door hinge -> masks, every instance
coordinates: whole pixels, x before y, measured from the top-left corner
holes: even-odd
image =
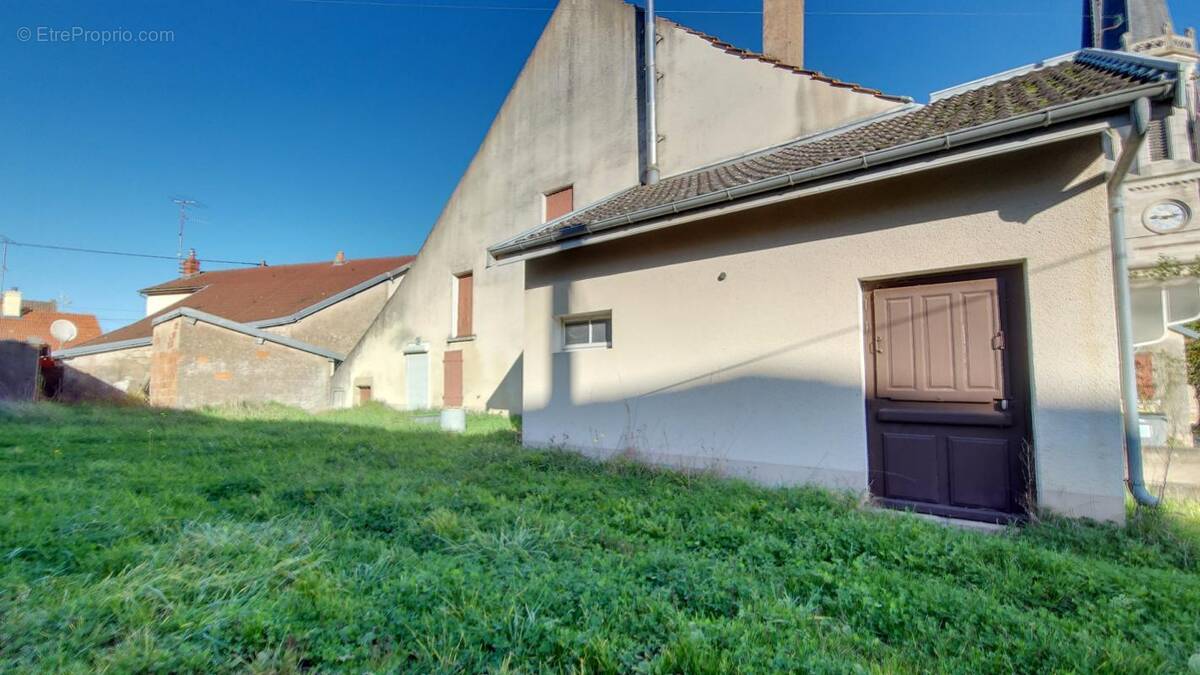
[[[992,348],[995,350],[1004,350],[1006,346],[1005,333],[1001,330],[996,333],[992,339]]]
[[[875,335],[874,340],[873,349],[874,353],[880,354],[884,352],[884,345],[883,347],[884,340],[883,336]]]

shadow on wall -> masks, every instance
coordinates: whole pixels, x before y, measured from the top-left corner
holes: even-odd
[[[522,352],[514,361],[497,387],[486,402],[487,410],[505,410],[516,413],[522,410],[523,404],[523,369],[524,353]]]
[[[144,382],[141,390],[125,392],[94,376],[70,366],[69,363],[63,363],[61,367],[60,386],[53,399],[60,402],[75,403],[91,401],[131,403],[146,403],[148,399],[148,382]]]
[[[672,385],[624,398],[606,398],[591,394],[584,383],[570,383],[570,368],[565,366],[570,354],[555,359],[552,396],[544,407],[527,411],[523,418],[526,442],[536,445],[562,446],[598,455],[625,453],[664,463],[699,463],[688,468],[714,468],[749,463],[765,465],[755,478],[767,483],[813,482],[862,489],[866,480],[866,431],[862,391],[858,388],[818,381],[754,376],[698,378],[685,384]]]
[[[865,490],[868,478],[868,437],[865,401],[861,387],[814,379],[733,374],[727,367],[666,384],[633,388],[622,398],[611,380],[592,382],[570,361],[578,354],[562,353],[552,356],[551,387],[546,405],[526,410],[523,419],[524,442],[535,447],[561,447],[599,458],[622,456],[690,471],[709,471],[771,485],[814,484],[837,489]],[[1125,467],[1119,452],[1090,460],[1080,458],[1080,449],[1111,448],[1122,432],[1118,409],[1078,407],[1044,407],[1038,411],[1045,421],[1034,447],[1034,474],[1039,476],[1038,497],[1029,500],[1069,512],[1106,513],[1120,506]],[[888,480],[913,480],[905,475],[889,474]],[[1091,465],[1081,475],[1081,460]]]
[[[956,166],[787,202],[641,234],[630,238],[574,249],[526,263],[527,288],[537,288],[543,270],[554,277],[569,269],[569,277],[581,281],[613,274],[611,260],[620,259],[623,273],[822,241],[995,212],[1001,221],[1014,224],[1027,223],[1036,215],[1105,184],[1102,174],[1079,180],[1091,161],[1075,161],[1056,171],[1040,170],[1030,176],[1029,163],[1039,163],[1037,149],[998,159],[985,184],[976,173]],[[1104,249],[1063,258],[1045,269],[1069,264],[1108,250]],[[1033,179],[1047,182],[1046,189],[1033,192],[1023,188]],[[567,306],[555,287],[555,311]],[[682,232],[686,232],[686,244],[681,244]]]
[[[797,329],[799,340],[757,338],[751,329],[725,322],[720,310],[738,305],[740,299],[727,293],[708,303],[706,321],[693,324],[672,306],[673,332],[656,328],[638,336],[613,328],[624,354],[575,352],[525,353],[532,379],[524,384],[530,402],[523,421],[527,442],[603,452],[635,452],[640,455],[777,464],[780,476],[796,477],[790,467],[825,474],[828,482],[858,472],[861,486],[866,480],[866,415],[859,360],[863,349],[860,324],[838,326],[824,317],[804,317],[810,323]],[[709,269],[687,264],[786,247],[802,251],[805,244],[987,214],[979,223],[1011,222],[1014,234],[1038,214],[1102,187],[1103,176],[1090,174],[1097,154],[1075,143],[1050,164],[1043,159],[1045,148],[989,162],[986,181],[976,172],[956,167],[711,219],[572,250],[526,263],[526,289],[551,291],[548,317],[596,309],[573,304],[572,284],[654,269],[678,270],[677,280]],[[1034,417],[1044,416],[1039,439],[1051,477],[1073,480],[1071,466],[1080,464],[1079,448],[1111,448],[1121,432],[1117,401],[1093,401],[1084,395],[1038,407]],[[630,303],[706,303],[705,290],[681,283],[680,288],[626,299]],[[1103,249],[1067,253],[1026,269],[1030,277],[1106,254]],[[848,276],[846,285],[835,288],[789,289],[802,304],[803,292],[843,294],[849,307],[858,291]],[[1079,481],[1119,484],[1120,465],[1114,461]],[[900,258],[862,267],[889,274],[916,274]],[[725,356],[722,349],[756,340],[759,352]],[[773,257],[773,265],[803,265],[802,255]],[[1069,486],[1050,481],[1043,488],[1069,490]],[[645,310],[636,319],[652,326]],[[586,302],[589,287],[579,290]]]
[[[31,401],[36,398],[39,379],[39,348],[26,342],[3,339],[0,343],[0,400],[9,401]]]

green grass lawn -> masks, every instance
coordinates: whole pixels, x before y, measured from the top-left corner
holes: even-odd
[[[863,511],[853,498],[810,489],[768,490],[736,482],[652,470],[628,463],[594,463],[568,453],[522,451],[506,418],[474,417],[469,435],[448,436],[376,406],[314,417],[279,408],[201,413],[44,405],[0,408],[0,670],[67,671],[644,672],[1183,672],[1200,646],[1200,513],[1138,513],[1128,529],[1055,521],[990,535],[948,529],[911,517]]]

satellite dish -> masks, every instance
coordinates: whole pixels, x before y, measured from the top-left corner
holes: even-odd
[[[77,337],[78,333],[76,325],[71,321],[64,319],[57,319],[51,323],[50,328],[51,335],[62,344],[72,341]]]

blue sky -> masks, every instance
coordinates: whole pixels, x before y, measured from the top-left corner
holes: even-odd
[[[360,4],[282,0],[151,2],[45,1],[20,3],[4,0],[0,13],[0,233],[18,241],[174,255],[176,247],[176,194],[205,202],[186,234],[202,257],[282,263],[329,259],[341,248],[352,258],[416,252],[470,158],[549,16],[553,0],[365,0]],[[930,91],[1078,48],[1080,0],[808,0],[808,67],[922,101]],[[175,276],[175,262],[10,248],[6,286],[20,286],[29,298],[68,299],[73,310],[96,313],[108,330],[142,316],[137,289]],[[664,15],[748,49],[760,49],[760,0],[657,0]],[[51,42],[48,29],[172,31],[170,42]],[[1172,0],[1177,25],[1200,25],[1200,0]],[[510,9],[460,9],[394,6],[409,4],[483,5]]]

